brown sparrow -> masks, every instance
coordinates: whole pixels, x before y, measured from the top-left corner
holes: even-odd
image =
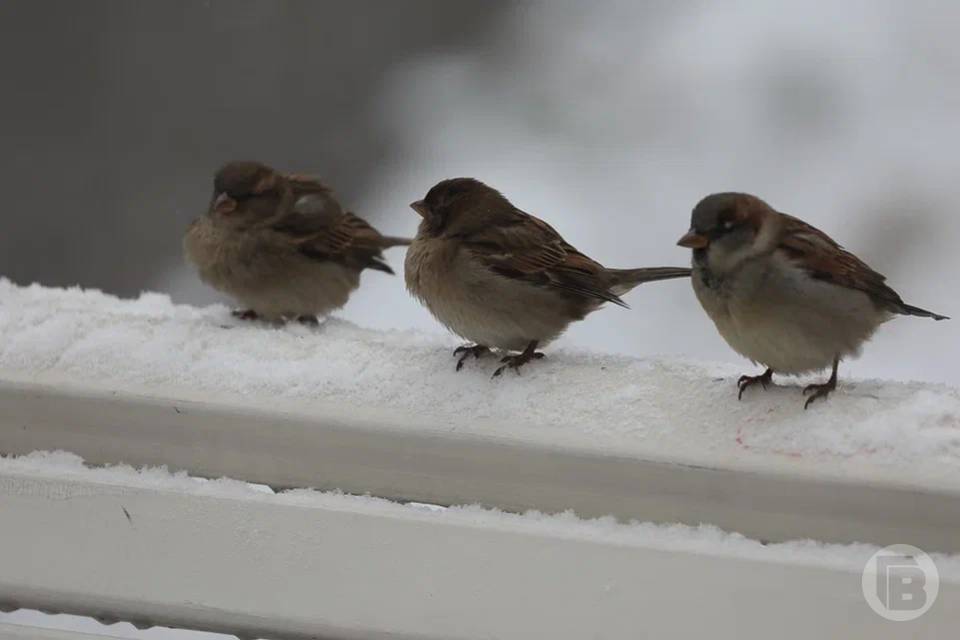
[[[913,315],[942,320],[948,318],[907,304],[885,283],[886,279],[821,231],[792,216],[780,213],[755,196],[741,193],[720,193],[702,199],[693,210],[690,230],[677,243],[693,250],[692,286],[699,301],[729,345],[740,354],[768,368],[761,376],[743,376],[738,380],[739,398],[745,389],[759,382],[765,388],[774,372],[797,375],[833,366],[828,382],[806,386],[804,393],[813,393],[805,402],[805,409],[818,398],[825,398],[836,387],[838,363],[845,357],[857,355],[879,325],[897,315]]]
[[[406,287],[451,331],[477,344],[458,348],[453,355],[460,355],[457,371],[468,356],[480,357],[492,348],[522,352],[504,357],[494,375],[544,356],[535,350],[558,337],[572,321],[579,320],[608,301],[626,307],[620,296],[644,282],[690,276],[690,269],[669,267],[630,269],[608,269],[571,246],[547,223],[514,207],[500,192],[473,178],[455,178],[442,181],[429,190],[425,198],[410,205],[423,218],[405,260]]]
[[[247,309],[234,314],[246,319],[262,318],[273,321],[295,318],[315,325],[317,317],[344,305],[352,291],[358,287],[361,271],[368,268],[393,274],[392,269],[383,261],[382,250],[389,247],[409,244],[411,240],[383,236],[366,222],[352,213],[343,211],[329,188],[315,180],[293,175],[283,175],[264,165],[254,162],[231,162],[222,167],[215,176],[213,197],[205,215],[191,224],[184,237],[185,255],[196,266],[203,281],[237,299]]]

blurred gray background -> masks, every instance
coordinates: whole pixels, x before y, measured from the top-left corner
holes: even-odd
[[[822,228],[888,276],[908,301],[950,315],[960,315],[955,282],[960,223],[956,214],[960,97],[960,3],[867,0],[831,3],[725,2],[530,2],[431,0],[325,2],[203,1],[8,0],[0,5],[0,65],[6,88],[0,106],[0,129],[8,151],[0,161],[5,206],[0,241],[0,274],[20,283],[93,287],[130,297],[144,290],[168,291],[177,302],[200,304],[221,300],[182,263],[179,236],[208,203],[212,172],[227,159],[260,159],[283,170],[317,174],[334,186],[344,203],[390,234],[413,234],[417,218],[406,206],[442,177],[474,175],[503,190],[518,206],[548,220],[579,248],[612,267],[687,263],[689,254],[674,246],[698,198],[717,190],[748,190]],[[573,327],[558,345],[644,355],[656,353],[744,363],[723,343],[683,282],[646,286],[627,297],[633,309],[606,308]],[[959,382],[957,324],[903,318],[886,326],[845,374]],[[361,289],[339,315],[366,326],[442,331],[436,322],[405,293],[401,278],[368,272]],[[392,250],[387,259],[402,269],[403,250]]]
[[[209,200],[213,170],[227,159],[259,159],[283,170],[318,174],[335,187],[344,203],[390,234],[413,234],[417,218],[406,206],[441,178],[474,175],[503,190],[517,205],[548,220],[581,249],[610,266],[685,264],[690,256],[673,244],[687,227],[689,211],[701,196],[718,190],[747,190],[827,231],[889,277],[909,302],[960,317],[956,278],[960,260],[958,149],[960,145],[960,3],[871,0],[833,2],[526,2],[439,0],[311,2],[226,1],[8,0],[0,4],[0,71],[4,80],[0,130],[7,151],[0,160],[0,182],[6,200],[0,230],[0,274],[19,283],[93,287],[130,297],[144,290],[167,291],[178,302],[201,304],[219,300],[182,264],[179,236]],[[684,282],[644,286],[627,297],[634,309],[605,308],[573,328],[559,345],[640,355],[660,354],[739,362],[746,373],[754,369],[724,345]],[[903,318],[883,328],[861,359],[844,367],[843,375],[960,382],[958,324]],[[400,279],[373,272],[340,315],[366,326],[442,331],[407,294]],[[137,638],[210,637],[162,630],[139,632],[122,623],[109,632]],[[54,617],[49,624],[98,629],[96,622]],[[0,619],[35,621],[35,614],[20,612]],[[403,251],[392,250],[388,260],[401,269]]]

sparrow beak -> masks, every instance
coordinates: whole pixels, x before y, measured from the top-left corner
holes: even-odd
[[[216,213],[223,214],[229,214],[236,210],[237,202],[226,193],[220,193],[213,202],[213,209]]]
[[[423,218],[428,218],[430,214],[429,210],[427,206],[423,200],[419,200],[408,205]]]
[[[677,241],[677,245],[687,248],[694,249],[701,249],[707,247],[709,244],[709,238],[703,235],[697,233],[692,229],[691,229]]]

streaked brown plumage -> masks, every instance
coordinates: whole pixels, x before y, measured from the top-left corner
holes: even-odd
[[[479,356],[491,347],[522,352],[518,355],[505,357],[495,376],[506,367],[516,368],[533,358],[542,357],[535,349],[557,338],[572,321],[580,320],[606,302],[627,306],[619,297],[643,282],[690,276],[689,268],[609,269],[578,251],[547,223],[514,207],[501,193],[473,178],[457,178],[441,181],[421,200],[410,205],[423,217],[417,235],[407,254],[405,269],[407,287],[438,320],[454,332],[478,345],[459,349],[458,371],[468,355]]]
[[[742,376],[739,381],[740,395],[752,384],[768,385],[773,373],[800,374],[832,367],[832,375],[826,384],[808,386],[804,393],[812,393],[804,407],[835,389],[839,360],[857,354],[881,324],[897,315],[913,315],[942,320],[946,317],[905,303],[879,274],[820,230],[792,216],[778,212],[756,196],[740,193],[719,193],[704,198],[693,210],[690,230],[677,244],[693,249],[693,287],[697,297],[725,340],[739,353],[768,367],[761,376]]]
[[[237,299],[247,310],[239,315],[248,318],[260,317],[273,321],[295,318],[310,321],[344,305],[359,284],[360,274],[365,268],[394,273],[383,259],[382,250],[393,246],[409,244],[410,240],[384,236],[362,219],[350,212],[344,212],[330,189],[316,180],[300,176],[279,174],[269,167],[256,162],[230,162],[217,172],[214,182],[214,193],[207,213],[189,226],[184,238],[185,255],[196,266],[202,281]]]

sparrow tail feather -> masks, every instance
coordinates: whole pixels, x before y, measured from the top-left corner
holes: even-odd
[[[412,243],[412,239],[392,236],[382,236],[381,243],[383,248],[388,248],[396,246],[407,246]]]
[[[606,270],[614,277],[614,283],[610,290],[617,295],[622,295],[643,283],[677,278],[690,277],[692,269],[677,267],[651,267],[647,268],[625,269],[610,269]]]
[[[370,269],[381,271],[389,274],[394,275],[395,273],[391,267],[380,259],[378,258],[372,258],[365,266]]]
[[[933,312],[917,307],[903,303],[898,310],[900,314],[924,317],[928,317],[938,321],[950,319],[949,317],[937,314]]]

